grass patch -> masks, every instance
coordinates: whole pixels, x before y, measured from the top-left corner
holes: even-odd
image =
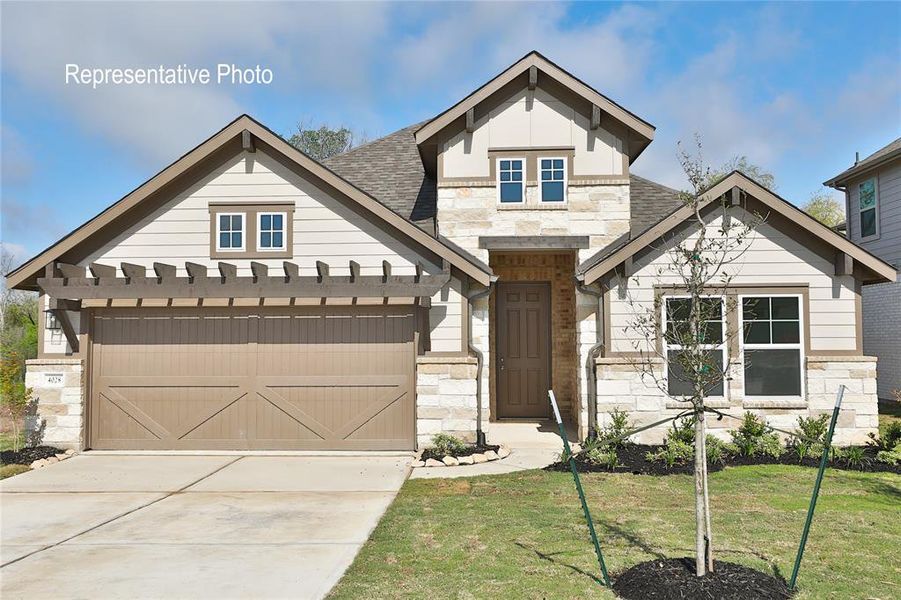
[[[528,470],[515,474],[464,479],[408,481],[353,564],[330,596],[334,598],[615,598],[597,583],[598,568],[570,474]],[[901,541],[901,520],[897,519],[901,492],[901,475],[827,471],[799,582],[799,599],[889,597],[901,584],[901,567],[894,558]],[[716,557],[789,578],[815,476],[814,469],[776,465],[729,468],[710,475]],[[653,557],[681,557],[693,553],[693,480],[688,474],[662,477],[593,473],[582,477],[610,571],[614,574]]]
[[[13,464],[8,465],[0,465],[0,480],[29,471],[30,469],[29,465]]]

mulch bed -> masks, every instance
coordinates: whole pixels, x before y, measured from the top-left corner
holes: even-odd
[[[457,457],[469,456],[473,454],[483,453],[489,451],[493,451],[497,452],[501,447],[498,445],[489,445],[491,444],[478,446],[474,445],[466,447],[463,451],[452,454],[452,456]],[[430,448],[426,448],[422,453],[420,460],[434,459],[440,461],[448,454],[434,452],[436,451]]]
[[[616,451],[621,466],[612,470],[603,465],[597,465],[586,460],[584,455],[576,454],[576,464],[580,472],[614,472],[650,475],[692,474],[694,469],[693,462],[669,467],[663,462],[649,461],[645,457],[648,452],[656,452],[661,446],[632,444]],[[739,466],[772,464],[797,465],[818,468],[819,458],[806,458],[800,462],[792,452],[787,452],[778,458],[768,456],[746,457],[742,456],[728,457],[723,464],[708,464],[708,472],[720,471],[727,466]],[[868,445],[865,449],[867,461],[863,466],[850,466],[842,459],[829,462],[826,468],[866,472],[889,472],[901,474],[901,466],[875,461],[876,450]],[[546,467],[546,470],[557,471],[569,471],[569,464],[558,462]]]
[[[9,464],[20,464],[29,465],[34,461],[47,458],[64,452],[64,450],[49,446],[37,446],[35,447],[24,448],[17,452],[10,450],[0,452],[0,464],[8,465]]]
[[[695,562],[693,558],[677,558],[662,560],[657,559],[638,564],[619,575],[614,582],[613,589],[619,597],[628,600],[775,600],[791,598],[793,594],[784,580],[751,568],[728,562],[714,561],[714,572],[701,577],[695,576]]]

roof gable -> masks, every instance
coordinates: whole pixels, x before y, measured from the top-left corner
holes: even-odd
[[[313,175],[333,190],[362,207],[371,216],[442,258],[482,284],[490,282],[491,271],[472,257],[432,236],[328,168],[292,146],[279,136],[249,116],[242,115],[101,213],[25,263],[8,275],[7,284],[11,287],[32,287],[42,269],[65,254],[86,243],[98,232],[137,209],[146,201],[196,168],[209,158],[230,145],[240,148],[244,137],[244,132],[248,132],[253,142],[260,143],[292,164]]]
[[[416,144],[424,145],[456,120],[500,90],[506,85],[534,69],[539,76],[550,78],[618,122],[632,133],[635,139],[634,146],[629,149],[630,162],[634,160],[653,139],[655,127],[616,103],[535,51],[532,51],[498,75],[453,106],[424,124],[415,133]]]
[[[897,276],[896,269],[788,202],[741,173],[734,171],[704,193],[702,197],[702,206],[707,206],[734,188],[741,189],[773,211],[837,250],[846,254],[857,262],[876,280],[894,281]],[[629,240],[619,240],[612,245],[610,250],[591,258],[580,267],[580,277],[586,285],[593,283],[656,240],[677,228],[691,216],[692,208],[684,205],[676,209],[653,226]]]

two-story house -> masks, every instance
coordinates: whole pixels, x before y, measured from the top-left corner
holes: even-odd
[[[566,419],[585,437],[618,406],[640,424],[678,413],[678,389],[663,390],[641,378],[633,363],[643,344],[678,353],[661,339],[638,339],[628,325],[636,307],[660,305],[666,319],[680,298],[672,279],[655,277],[669,246],[692,233],[683,226],[689,217],[676,192],[630,172],[654,137],[654,127],[534,51],[439,115],[319,164],[252,118],[240,117],[91,220],[10,274],[10,286],[39,291],[47,318],[41,322],[40,357],[28,364],[28,383],[39,396],[47,443],[99,449],[413,449],[440,431],[475,439],[499,420],[548,418],[547,389],[554,389]],[[716,323],[722,332],[754,332],[714,343],[730,373],[710,402],[725,409],[758,411],[777,425],[791,427],[796,417],[830,410],[839,383],[849,386],[838,431],[839,441],[862,441],[877,425],[875,359],[864,356],[861,341],[861,285],[896,280],[895,269],[739,173],[732,173],[706,192],[703,214],[713,232],[724,219],[743,221],[758,213],[768,215],[739,261]],[[652,429],[642,439],[662,436]]]
[[[845,231],[849,239],[897,268],[901,263],[901,138],[900,137],[824,183],[845,193],[846,214]],[[865,353],[878,358],[878,393],[880,398],[891,398],[893,390],[901,390],[901,281],[889,282],[865,286],[862,293],[863,309],[863,347]]]

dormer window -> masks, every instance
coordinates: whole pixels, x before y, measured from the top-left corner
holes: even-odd
[[[276,251],[285,250],[285,226],[286,218],[285,213],[272,213],[262,212],[258,214],[258,249],[261,251]]]
[[[498,160],[498,198],[500,203],[524,203],[524,168],[525,160],[518,158],[504,158]]]
[[[218,221],[217,249],[221,251],[244,251],[244,213],[218,213]]]
[[[565,202],[566,196],[566,158],[541,158],[539,161],[540,193],[541,202],[556,203],[561,203]]]

